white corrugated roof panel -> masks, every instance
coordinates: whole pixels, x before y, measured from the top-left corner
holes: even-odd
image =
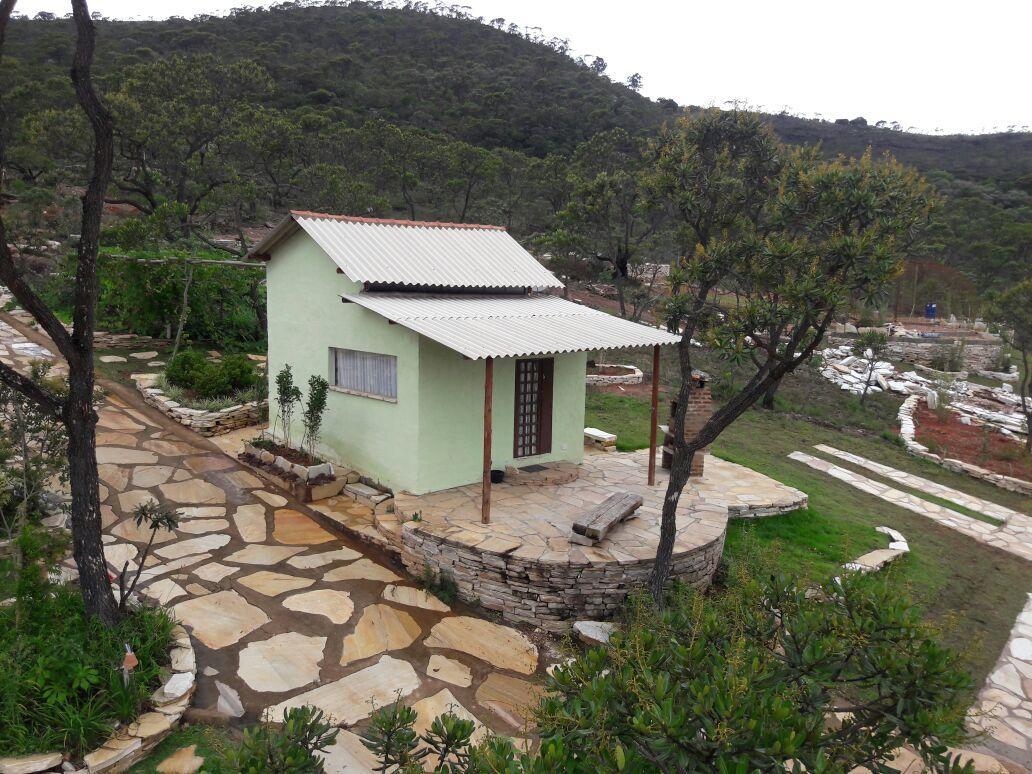
[[[360,305],[472,359],[491,357],[516,357],[677,343],[681,337],[664,330],[632,322],[550,295],[536,294],[516,296],[401,293],[372,293],[346,294],[343,299]]]
[[[464,224],[435,223],[376,219],[293,211],[290,216],[329,256],[347,277],[356,282],[446,288],[562,288],[563,284],[501,227]],[[253,250],[257,253],[268,252],[285,233],[283,228],[278,228]]]

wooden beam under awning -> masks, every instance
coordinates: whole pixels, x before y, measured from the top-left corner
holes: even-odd
[[[482,481],[482,523],[486,524],[490,523],[491,493],[491,464],[492,430],[493,376],[493,357],[487,357],[485,361],[484,402],[483,460]]]

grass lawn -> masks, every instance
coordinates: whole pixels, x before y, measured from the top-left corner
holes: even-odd
[[[238,744],[227,729],[203,725],[191,725],[179,727],[164,740],[144,759],[129,769],[134,774],[153,774],[160,763],[181,748],[196,744],[195,754],[207,760],[213,757],[226,748]]]
[[[897,400],[885,395],[874,395],[863,410],[855,398],[806,373],[789,378],[779,392],[776,411],[749,410],[716,441],[711,452],[802,490],[810,496],[809,510],[755,521],[737,521],[730,524],[726,552],[738,552],[748,536],[777,544],[784,571],[809,579],[824,579],[839,572],[841,564],[873,549],[887,547],[887,538],[874,530],[879,525],[894,527],[907,537],[912,552],[887,570],[890,578],[920,604],[928,617],[942,627],[944,641],[964,654],[967,666],[979,684],[996,660],[1032,585],[1032,571],[1023,560],[979,543],[923,517],[865,493],[786,457],[796,449],[819,456],[813,445],[823,443],[907,471],[1028,514],[1032,503],[1028,499],[907,455],[892,439]],[[620,448],[643,448],[648,442],[649,404],[641,398],[588,391],[586,423],[615,433],[626,442]],[[610,357],[611,362],[634,362],[630,354]]]

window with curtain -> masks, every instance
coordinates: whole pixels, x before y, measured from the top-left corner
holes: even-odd
[[[331,385],[344,391],[391,400],[397,400],[397,356],[346,349],[331,348]]]

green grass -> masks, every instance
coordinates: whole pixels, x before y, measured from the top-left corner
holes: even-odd
[[[144,759],[129,769],[134,774],[154,774],[161,762],[181,748],[196,744],[195,754],[209,761],[228,747],[238,744],[228,730],[212,726],[200,725],[180,726],[164,740]]]
[[[796,449],[812,454],[814,444],[828,444],[1027,514],[1032,510],[1032,500],[910,456],[893,440],[896,398],[880,394],[873,395],[862,409],[855,398],[806,373],[787,378],[779,392],[776,411],[749,410],[713,443],[713,454],[753,469],[809,494],[808,510],[754,521],[732,521],[725,549],[730,556],[740,549],[747,534],[779,546],[779,558],[786,572],[816,581],[838,573],[842,564],[872,550],[886,547],[888,539],[874,528],[883,525],[898,529],[908,540],[912,552],[887,569],[888,577],[921,606],[927,617],[941,626],[944,641],[962,653],[978,684],[991,669],[1032,586],[1026,561],[975,541],[926,518],[868,494],[786,457]],[[619,448],[643,448],[648,442],[649,405],[645,399],[630,396],[603,394],[588,390],[586,423],[617,434]],[[671,363],[660,383],[670,389],[676,376]],[[636,362],[630,352],[610,356],[614,362]]]

